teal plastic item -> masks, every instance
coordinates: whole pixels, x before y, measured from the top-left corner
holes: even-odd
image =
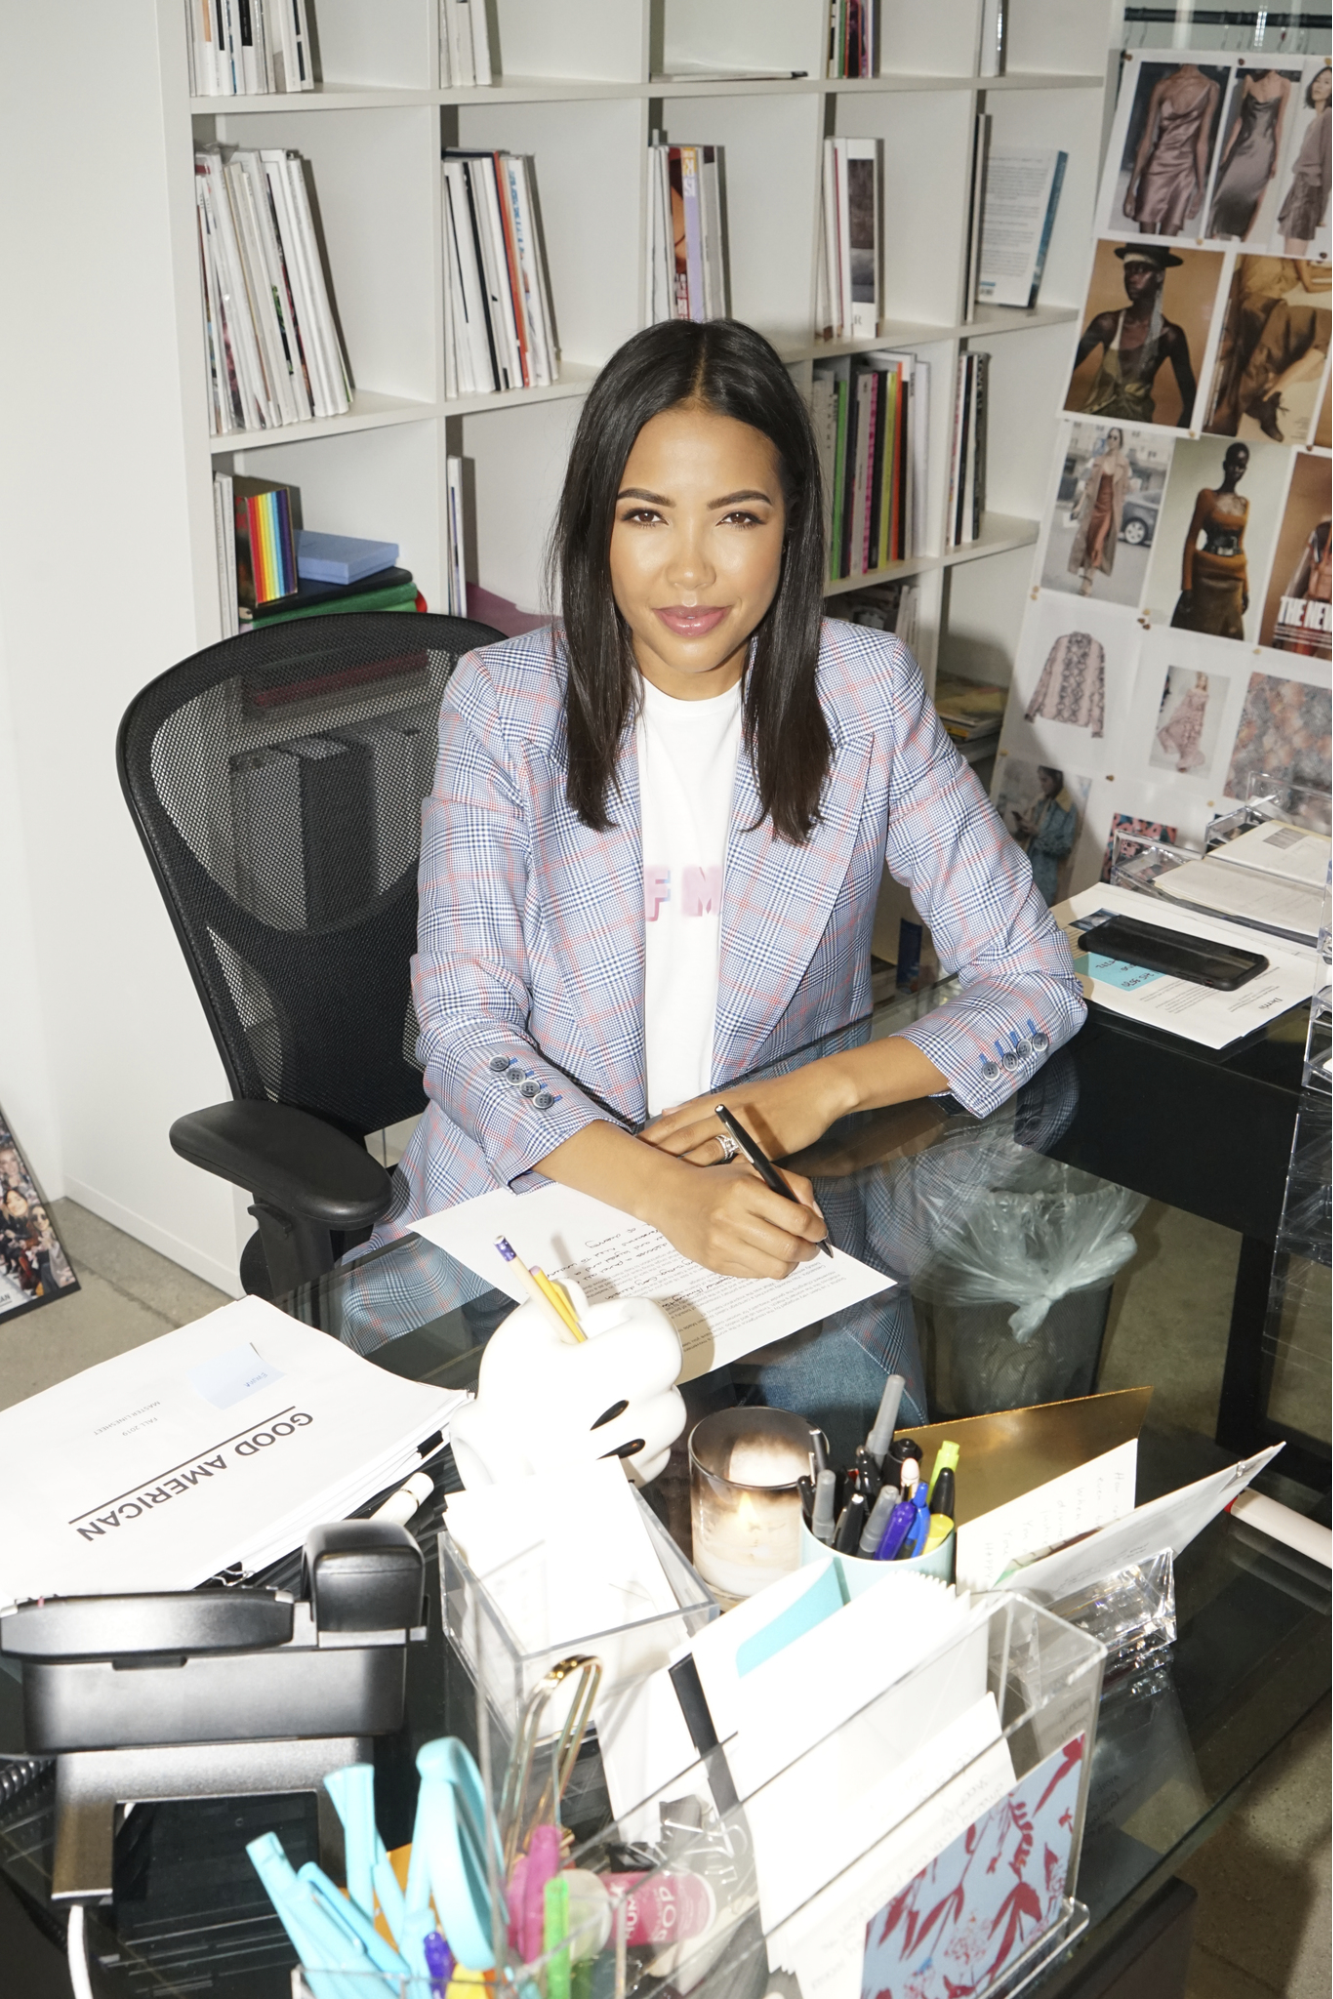
[[[358,1942],[333,1920],[310,1885],[302,1882],[293,1870],[275,1833],[270,1832],[249,1843],[245,1849],[301,1962],[314,1999],[370,1999],[377,1993],[388,1999],[399,1989],[387,1982]]]
[[[372,1916],[367,1915],[355,1901],[343,1895],[317,1864],[308,1861],[298,1872],[297,1879],[311,1889],[332,1921],[345,1931],[364,1951],[376,1968],[392,1978],[401,1979],[408,1976],[408,1967],[398,1952],[376,1930]]]
[[[414,1934],[417,1919],[433,1899],[441,1927],[457,1961],[476,1971],[495,1967],[486,1852],[488,1813],[480,1772],[467,1747],[455,1738],[441,1738],[423,1745],[416,1759],[421,1779],[407,1889],[407,1922],[412,1948],[400,1937],[400,1948],[414,1973],[424,1964],[424,1936],[436,1926],[430,1920],[418,1939]],[[504,1876],[498,1834],[491,1820],[491,1839],[497,1879]]]
[[[374,1868],[383,1851],[375,1822],[373,1765],[362,1762],[331,1772],[325,1779],[325,1786],[343,1825],[347,1889],[352,1899],[368,1918],[374,1917]]]

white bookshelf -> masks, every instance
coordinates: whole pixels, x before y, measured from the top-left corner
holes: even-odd
[[[497,0],[493,86],[441,89],[435,0],[312,0],[319,85],[303,95],[190,98],[183,0],[117,0],[115,34],[91,0],[11,10],[0,28],[0,60],[26,87],[10,131],[15,174],[42,158],[19,228],[43,274],[41,325],[22,327],[9,381],[22,382],[8,551],[0,551],[0,583],[32,887],[29,1017],[48,1021],[48,1082],[37,1086],[6,1051],[0,993],[0,1098],[20,1128],[52,1134],[34,1147],[50,1182],[220,1283],[251,1226],[222,1187],[173,1159],[165,1136],[172,1116],[226,1093],[202,1017],[118,795],[112,758],[115,722],[137,688],[221,632],[210,476],[220,466],[297,485],[307,526],[396,540],[432,608],[443,602],[444,459],[460,451],[472,466],[470,578],[525,608],[540,608],[545,540],[582,396],[605,359],[642,323],[648,135],[725,146],[732,311],[771,337],[804,392],[817,356],[854,349],[813,339],[821,142],[830,133],[881,139],[884,159],[884,320],[873,343],[918,349],[933,364],[926,553],[881,574],[919,578],[922,664],[1007,679],[1054,442],[1056,383],[1069,361],[1085,278],[1118,0],[1011,0],[1008,74],[977,76],[981,0],[880,0],[881,75],[853,82],[823,78],[827,0]],[[261,433],[209,437],[193,192],[193,151],[209,141],[293,147],[309,159],[355,394],[348,414]],[[445,399],[440,151],[448,144],[506,147],[533,155],[561,354],[560,379],[548,389]],[[992,113],[995,141],[1063,146],[1070,159],[1037,308],[965,312],[964,261],[973,120],[979,106]],[[990,350],[989,502],[979,542],[943,548],[953,363],[967,345]],[[72,487],[98,491],[80,526],[88,620],[106,631],[100,654],[51,636],[23,601],[29,574],[45,578],[50,604],[71,565],[58,557]],[[136,608],[128,546],[96,531],[120,506],[163,524],[151,552],[157,591]],[[85,924],[98,967],[98,1008],[80,1004],[44,914],[55,906],[65,927]],[[719,66],[806,71],[763,82],[663,74]],[[96,856],[63,828],[71,790],[99,828]]]
[[[922,578],[922,656],[928,678],[949,650],[949,603],[985,595],[989,559],[1018,558],[1035,536],[1053,433],[1049,369],[1069,344],[1081,294],[1106,95],[1112,0],[1012,0],[1009,73],[984,80],[976,74],[980,0],[886,0],[881,9],[881,74],[849,82],[822,76],[827,0],[497,0],[494,85],[483,89],[440,89],[434,0],[313,0],[321,83],[292,97],[190,100],[190,140],[294,146],[310,158],[356,393],[348,415],[271,432],[202,440],[197,479],[217,464],[298,484],[307,523],[396,539],[431,602],[439,598],[442,458],[458,450],[471,462],[475,503],[469,579],[540,610],[545,537],[579,400],[607,356],[642,322],[647,146],[652,129],[725,146],[732,311],[769,335],[806,392],[814,358],[877,344],[918,349],[932,362],[932,447],[925,554],[834,590],[905,575]],[[559,380],[547,389],[445,399],[438,154],[445,143],[511,148],[534,156],[562,362]],[[1039,306],[1025,313],[990,307],[964,317],[965,234],[974,112],[985,105],[996,141],[1060,145],[1071,155]],[[884,158],[884,316],[876,342],[828,343],[813,337],[821,142],[828,133],[880,139]],[[992,351],[991,515],[977,544],[944,552],[943,522],[953,362],[967,344]],[[759,80],[679,75],[706,67],[804,69],[805,76]],[[186,58],[167,3],[162,25],[164,77]],[[196,278],[188,259],[180,272],[182,335],[192,337],[186,305]],[[211,569],[198,595],[201,641],[210,637]],[[950,590],[945,577],[966,564],[969,585]],[[998,641],[1011,650],[1017,622]]]

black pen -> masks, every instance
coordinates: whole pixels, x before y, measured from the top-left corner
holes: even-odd
[[[799,1205],[803,1205],[772,1164],[757,1143],[723,1104],[716,1104],[715,1113],[751,1164],[772,1191]],[[818,1243],[818,1248],[827,1256],[832,1257],[832,1248],[827,1237]]]

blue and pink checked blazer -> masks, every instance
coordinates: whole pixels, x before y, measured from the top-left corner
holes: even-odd
[[[546,629],[465,656],[442,701],[435,789],[424,805],[414,995],[429,1105],[400,1166],[394,1208],[375,1240],[396,1236],[407,1221],[521,1178],[590,1120],[609,1117],[633,1130],[646,1119],[644,1044],[644,912],[637,760],[632,729],[622,745],[611,831],[596,834],[579,823],[565,799],[564,670],[558,630]],[[960,974],[960,997],[904,1030],[948,1078],[955,1098],[980,1116],[1008,1097],[1081,1023],[1085,1008],[1067,947],[1034,885],[1028,861],[1010,838],[927,700],[917,663],[896,638],[866,628],[825,621],[818,682],[834,744],[820,822],[806,846],[781,842],[761,816],[752,768],[741,751],[725,863],[714,1059],[718,1088],[870,1013],[870,945],[878,889],[886,862],[929,926],[942,965]]]

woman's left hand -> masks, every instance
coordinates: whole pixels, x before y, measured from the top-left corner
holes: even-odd
[[[844,1080],[830,1064],[815,1062],[781,1077],[723,1088],[667,1111],[640,1134],[645,1141],[696,1165],[716,1166],[729,1154],[714,1106],[724,1102],[771,1159],[781,1159],[815,1142],[838,1118],[854,1107]]]

